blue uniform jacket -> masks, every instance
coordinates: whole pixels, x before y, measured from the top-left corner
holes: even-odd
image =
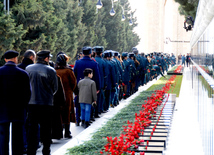
[[[120,75],[119,70],[119,69],[116,61],[112,59],[110,62],[112,63],[114,67],[113,67],[115,74],[114,74],[117,85],[119,82],[119,77],[120,79],[119,73]]]
[[[120,61],[115,58],[112,59],[116,62],[118,70],[117,72],[119,76],[119,80],[122,80],[122,75],[123,71]]]
[[[107,88],[105,89],[110,90],[114,87],[116,86],[116,80],[114,74],[115,76],[115,72],[113,64],[108,60],[106,59],[103,60],[107,63],[108,67],[107,65],[108,69],[108,73],[109,73],[107,77],[107,83],[108,81]]]
[[[131,76],[129,75],[131,75],[130,70],[130,63],[126,60],[124,58],[123,62],[124,66],[124,70],[122,78],[123,83],[127,85],[130,80],[131,80]]]
[[[99,70],[98,65],[98,63],[93,60],[88,56],[85,56],[81,59],[76,61],[74,68],[74,73],[76,77],[77,81],[77,85],[78,83],[81,79],[84,79],[84,75],[83,73],[84,69],[89,68],[91,68],[93,71],[93,76],[92,80],[94,80],[95,81],[97,90],[100,90],[101,88],[101,83]]]

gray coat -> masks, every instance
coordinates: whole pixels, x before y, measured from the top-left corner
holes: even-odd
[[[83,78],[85,79],[80,80],[78,84],[79,94],[79,103],[86,103],[90,104],[95,101],[97,100],[97,93],[96,86],[95,82],[88,77]]]

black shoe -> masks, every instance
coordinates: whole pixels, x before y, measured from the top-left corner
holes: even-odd
[[[75,125],[78,126],[79,126],[79,122],[76,122]]]
[[[93,117],[89,120],[94,121],[95,121],[95,119]]]
[[[86,128],[91,124],[87,121],[86,121],[84,127],[85,128]]]
[[[113,108],[114,108],[114,105],[112,104],[109,105]]]
[[[70,138],[68,139],[72,138],[72,135],[70,133],[65,133],[64,138]]]
[[[96,116],[94,117],[96,118],[100,118],[100,116],[98,115]]]

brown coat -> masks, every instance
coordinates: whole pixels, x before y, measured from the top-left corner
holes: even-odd
[[[75,122],[75,115],[73,99],[73,92],[76,86],[77,82],[76,83],[76,78],[73,72],[70,68],[65,68],[63,69],[56,69],[56,72],[61,78],[64,89],[65,94],[66,102],[65,106],[62,109],[62,119],[64,124],[70,124],[70,122]],[[70,119],[71,117],[71,121]]]

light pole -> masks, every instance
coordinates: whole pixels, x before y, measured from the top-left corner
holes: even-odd
[[[103,5],[101,1],[102,0],[98,0],[97,4],[96,5],[97,9],[101,9]]]
[[[125,19],[124,9],[121,5],[122,11],[122,19],[120,20],[125,21],[126,17]]]
[[[8,15],[9,13],[9,6],[10,2],[9,4],[10,1],[8,0],[4,0],[3,5],[4,3],[4,10],[6,11],[7,10]],[[6,6],[7,6],[7,7],[6,8]]]
[[[110,11],[110,15],[113,16],[114,16],[116,12],[114,10],[114,5],[113,0],[111,0],[112,2],[112,9]]]

